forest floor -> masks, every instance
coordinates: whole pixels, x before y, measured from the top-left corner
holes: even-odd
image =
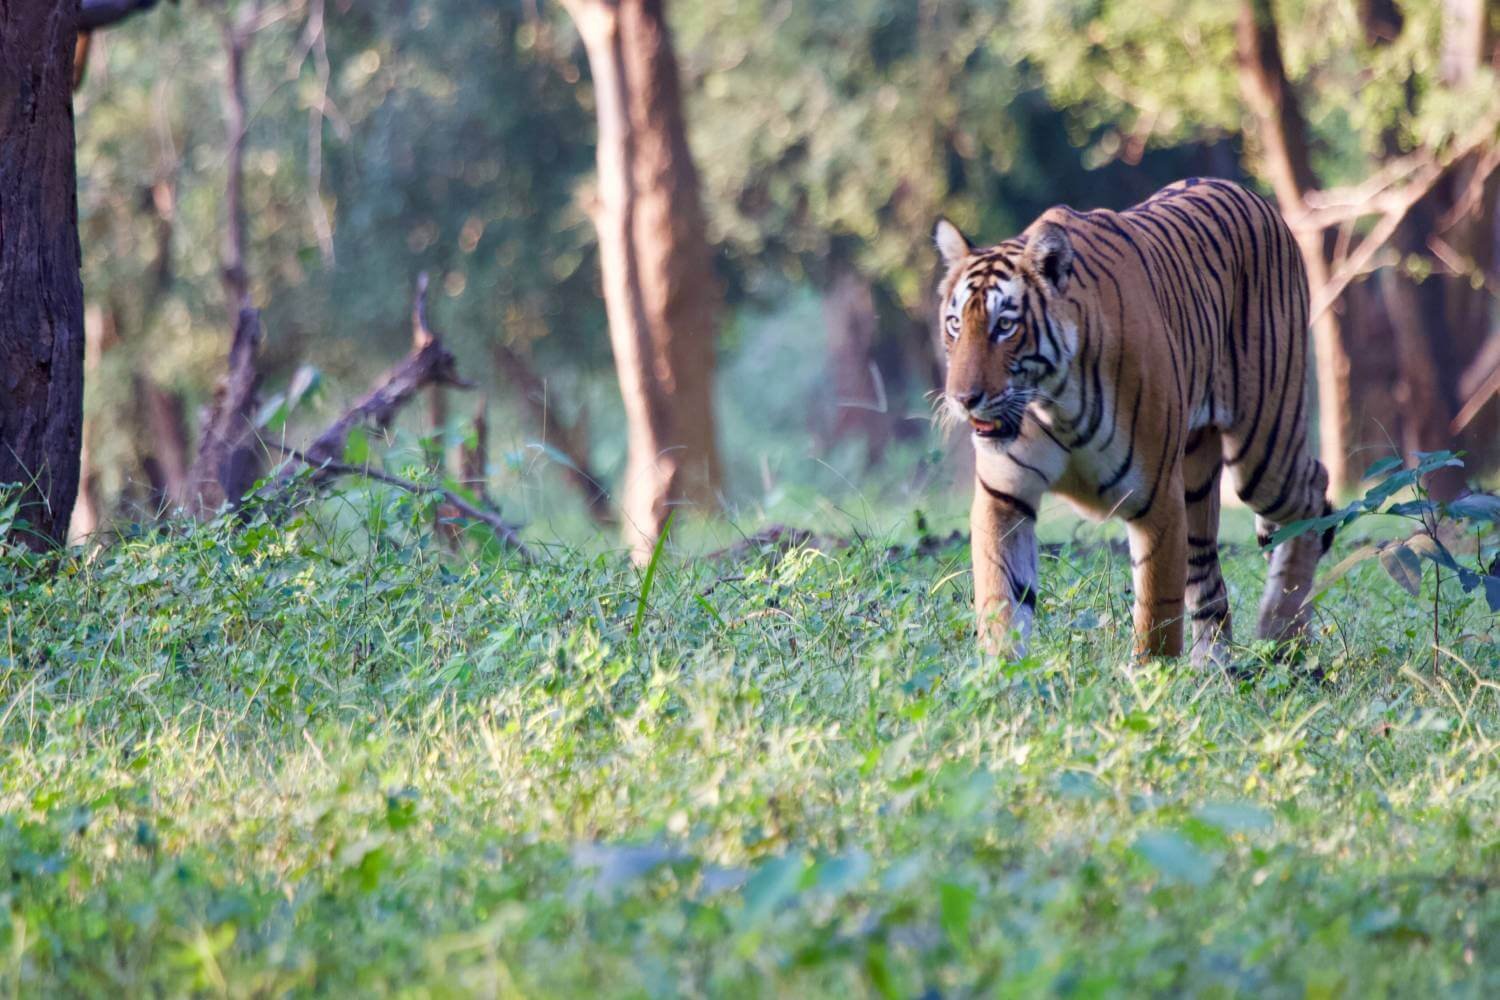
[[[0,570],[0,995],[598,995],[901,996],[1186,994],[1258,996],[1500,996],[1500,677],[1494,620],[1450,586],[1438,611],[1445,650],[1433,670],[1431,577],[1415,603],[1367,562],[1323,595],[1314,643],[1299,664],[1277,664],[1248,644],[1240,674],[1129,662],[1127,558],[1110,544],[1047,547],[1035,651],[1020,663],[978,658],[970,639],[966,543],[868,540],[822,549],[748,543],[721,557],[665,555],[650,582],[616,556],[547,551],[537,565],[453,557],[415,538],[423,516],[398,506],[370,511],[360,545],[316,522],[140,534],[41,576],[9,556]],[[1226,565],[1242,634],[1248,633],[1264,562],[1250,547],[1233,546]]]

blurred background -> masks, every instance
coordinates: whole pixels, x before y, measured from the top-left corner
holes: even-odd
[[[1184,175],[1233,177],[1279,201],[1309,256],[1317,330],[1320,449],[1344,487],[1382,454],[1458,446],[1481,476],[1500,458],[1500,336],[1496,330],[1500,251],[1500,11],[1485,0],[1130,0],[837,0],[238,0],[140,7],[84,39],[75,104],[88,349],[84,480],[74,535],[145,516],[176,492],[229,350],[233,303],[223,269],[237,255],[266,333],[259,361],[261,434],[299,446],[411,350],[414,280],[429,273],[428,320],[474,387],[407,405],[374,459],[396,469],[428,464],[481,483],[529,537],[649,545],[672,506],[719,507],[741,522],[821,523],[924,510],[945,523],[967,507],[961,440],[943,442],[928,418],[942,369],[930,312],[937,265],[928,234],[941,213],[983,243],[1011,236],[1052,203],[1122,209]],[[237,248],[231,216],[238,203],[245,223]]]

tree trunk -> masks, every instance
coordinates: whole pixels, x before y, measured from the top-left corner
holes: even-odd
[[[833,411],[822,436],[825,450],[853,438],[864,441],[868,463],[879,462],[891,437],[892,422],[886,390],[875,360],[878,323],[871,284],[851,268],[839,267],[821,299],[827,339],[826,362],[828,366],[827,383],[832,389]]]
[[[20,516],[29,523],[21,539],[37,549],[64,542],[78,488],[81,439],[84,338],[71,91],[78,2],[9,4],[0,5],[0,483],[18,483],[22,487]]]
[[[598,121],[596,223],[610,335],[627,419],[628,456],[624,487],[622,528],[633,558],[642,562],[650,553],[673,505],[716,506],[721,479],[712,406],[715,334],[722,297],[707,242],[697,176],[686,139],[675,57],[661,0],[563,0],[584,42],[591,68]]]
[[[1270,0],[1243,0],[1240,8],[1237,35],[1240,90],[1257,121],[1257,134],[1265,169],[1284,213],[1294,216],[1304,211],[1306,194],[1317,187],[1308,152],[1305,119],[1284,70],[1277,27]],[[1351,367],[1343,330],[1334,309],[1329,309],[1312,324],[1318,403],[1320,454],[1334,490],[1350,487],[1359,472],[1347,461],[1355,438],[1350,373]],[[1310,294],[1314,299],[1329,280],[1328,253],[1332,234],[1299,229],[1295,231],[1305,261]]]
[[[142,449],[139,457],[150,488],[148,517],[158,517],[188,504],[192,453],[190,447],[185,408],[181,397],[142,374],[136,376],[135,383],[137,404],[140,409],[139,422],[145,429],[150,448]]]
[[[91,417],[86,412],[83,420],[79,464],[79,489],[68,532],[70,542],[82,542],[97,532],[103,523],[101,490],[92,452],[97,436],[97,417]],[[96,383],[103,354],[118,341],[114,311],[92,304],[85,310],[85,383]]]

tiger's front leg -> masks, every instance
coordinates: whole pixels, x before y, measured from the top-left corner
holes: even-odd
[[[976,480],[971,516],[971,537],[976,611],[980,644],[986,652],[994,654],[1008,651],[1015,656],[1024,655],[1034,616],[1037,590],[1038,562],[1035,534],[1035,498],[1020,497],[989,486],[980,475]]]
[[[1187,569],[1187,520],[1180,473],[1172,475],[1169,485],[1157,497],[1151,508],[1129,523],[1128,530],[1135,593],[1134,616],[1135,653],[1139,656],[1176,657],[1182,653],[1184,604]]]

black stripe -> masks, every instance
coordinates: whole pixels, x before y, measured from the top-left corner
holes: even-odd
[[[976,475],[976,480],[989,496],[998,501],[1010,505],[1026,517],[1036,521],[1037,515],[1035,508],[1023,500],[1009,493],[992,488]]]

